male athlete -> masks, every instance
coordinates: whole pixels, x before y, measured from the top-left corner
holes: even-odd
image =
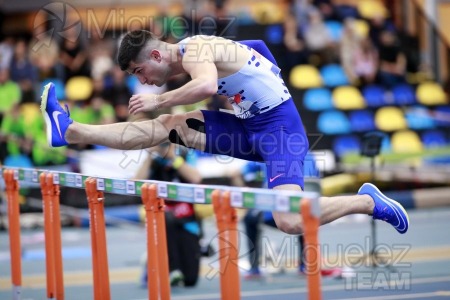
[[[169,78],[182,73],[188,73],[192,80],[180,88],[158,95],[154,94],[134,95],[130,98],[129,107],[130,114],[196,103],[217,93],[228,96],[235,113],[212,111],[194,111],[174,115],[166,114],[149,121],[103,125],[91,125],[74,122],[69,113],[60,106],[56,98],[54,85],[50,83],[45,87],[42,97],[41,109],[46,122],[48,142],[53,147],[81,143],[97,144],[117,149],[145,149],[167,141],[214,154],[221,154],[247,160],[265,162],[267,169],[268,188],[299,191],[303,189],[303,161],[309,146],[300,117],[273,57],[262,41],[249,41],[237,42],[215,36],[194,36],[175,44],[165,43],[155,38],[151,32],[140,30],[127,33],[121,42],[118,55],[118,61],[121,69],[138,77],[142,84],[162,86]],[[380,219],[389,223],[401,234],[408,230],[409,221],[407,213],[399,203],[383,195],[373,184],[365,183],[356,196],[320,197],[321,224],[325,224],[349,214],[360,213],[372,215],[374,219]],[[302,222],[297,214],[272,212],[278,229],[291,234],[302,234]]]

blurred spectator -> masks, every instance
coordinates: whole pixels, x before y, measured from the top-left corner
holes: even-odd
[[[366,84],[371,83],[375,80],[378,69],[378,55],[377,51],[373,46],[369,38],[364,38],[358,35],[355,30],[354,19],[348,17],[344,22],[344,29],[340,46],[340,55],[341,63],[345,71],[347,76],[352,84]]]
[[[324,20],[327,21],[338,21],[338,22],[342,21],[341,17],[340,16],[337,12],[335,7],[332,1],[330,0],[314,0],[313,3],[319,10],[322,15]]]
[[[28,51],[26,42],[22,38],[16,42],[13,58],[11,62],[10,69],[10,75],[12,80],[18,83],[21,89],[22,94],[21,101],[22,103],[33,102],[36,100],[34,88],[37,82],[37,71],[36,67],[32,65],[28,57]]]
[[[1,123],[1,132],[6,135],[7,139],[7,154],[10,156],[17,156],[21,154],[25,154],[30,155],[32,147],[32,142],[31,135],[34,128],[28,128],[25,124],[25,119],[23,114],[21,114],[20,105],[18,104],[14,104],[7,114],[4,117]]]
[[[372,18],[374,19],[369,20],[370,29],[369,30],[369,35],[372,41],[373,45],[378,49],[381,45],[381,36],[382,32],[387,30],[391,31],[395,31],[395,26],[389,20],[385,19],[385,17],[381,15],[377,17]]]
[[[29,58],[31,62],[37,69],[37,78],[39,82],[49,78],[56,78],[62,80],[64,79],[64,70],[63,66],[59,62],[59,55],[60,53],[58,44],[53,41],[51,37],[47,37],[40,35],[39,38],[34,37],[32,41],[30,47]]]
[[[310,0],[290,0],[290,5],[289,11],[292,12],[292,13],[295,18],[299,34],[304,35],[306,29],[309,25],[310,24],[309,19],[310,14],[316,12],[317,12],[317,8],[310,3]]]
[[[95,79],[100,78],[104,78],[105,75],[110,72],[114,64],[112,57],[115,45],[113,41],[105,36],[105,34],[101,32],[100,33],[94,25],[92,29],[89,33],[89,36],[87,48],[88,59],[91,66],[91,77]]]
[[[335,51],[335,46],[333,42],[330,34],[326,26],[323,21],[321,14],[317,11],[311,11],[309,15],[309,24],[305,31],[304,35],[306,44],[312,55],[317,56],[319,59],[318,63],[312,62],[317,65],[322,65],[330,63],[334,61],[336,55]]]
[[[404,53],[400,49],[398,42],[397,37],[394,32],[386,30],[381,33],[379,53],[380,61],[379,71],[378,75],[379,83],[389,88],[401,83],[405,82],[406,60]]]
[[[86,48],[81,42],[81,40],[75,27],[65,30],[65,37],[62,42],[60,50],[60,60],[65,70],[65,81],[72,77],[77,76],[90,76],[90,69]]]
[[[116,117],[119,122],[123,122],[127,120],[129,115],[128,108],[129,99],[131,98],[132,92],[129,88],[126,83],[126,73],[121,70],[117,64],[112,69],[111,76],[112,82],[110,86],[106,87],[104,92],[104,96],[107,101],[113,105],[115,112]]]
[[[201,252],[199,243],[201,231],[200,224],[196,217],[193,204],[189,203],[166,201],[165,217],[166,221],[167,242],[169,263],[170,279],[171,285],[195,286],[197,282],[199,274]],[[144,178],[169,182],[181,182],[199,184],[202,179],[198,170],[187,164],[185,160],[187,152],[187,148],[179,147],[175,148],[175,145],[170,143],[164,143],[151,149],[151,154],[148,159],[144,162],[138,172],[136,177],[140,179]],[[141,280],[142,286],[147,286],[147,263],[145,263],[144,271]]]
[[[5,114],[9,112],[13,109],[14,105],[19,103],[21,98],[20,86],[15,82],[10,79],[10,74],[9,69],[5,68],[0,69],[0,123],[2,118]]]
[[[284,31],[283,42],[286,50],[285,65],[284,71],[288,74],[293,67],[300,64],[308,64],[309,52],[306,46],[302,34],[299,30],[295,16],[291,14],[287,14],[284,21]]]
[[[10,66],[14,51],[14,39],[11,37],[6,37],[5,39],[0,42],[0,69],[8,69]]]

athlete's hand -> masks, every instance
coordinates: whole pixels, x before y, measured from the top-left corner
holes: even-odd
[[[158,102],[159,95],[155,94],[137,94],[139,95],[134,95],[130,98],[129,105],[129,113],[132,114],[136,114],[140,112],[145,112],[154,111],[158,109],[159,107],[159,100]]]

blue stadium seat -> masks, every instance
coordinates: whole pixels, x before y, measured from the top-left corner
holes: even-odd
[[[374,115],[372,111],[368,110],[358,110],[354,111],[349,112],[349,118],[351,126],[352,131],[355,132],[365,132],[375,130],[376,128],[374,120]]]
[[[333,144],[333,150],[335,154],[338,158],[340,158],[347,154],[354,153],[359,153],[360,151],[361,146],[359,137],[355,135],[344,135],[342,136],[338,136],[334,139]]]
[[[320,114],[317,120],[317,127],[319,131],[325,134],[348,134],[351,132],[351,128],[350,123],[346,115],[342,111],[334,110],[329,111],[325,111]]]
[[[55,85],[56,96],[58,100],[63,101],[61,100],[65,100],[66,95],[65,94],[65,86],[62,80],[61,80],[57,78],[48,78],[44,80],[43,80],[41,84],[41,88],[40,92],[42,92],[44,88],[44,86],[51,82]]]
[[[444,147],[448,145],[445,134],[443,131],[435,130],[431,130],[427,131],[424,131],[421,135],[421,139],[423,144],[425,148],[429,148]]]
[[[366,102],[369,107],[379,107],[384,106],[389,104],[387,100],[386,93],[385,89],[381,86],[377,85],[369,85],[365,87],[364,87],[362,91],[363,96]]]
[[[324,85],[328,86],[329,87],[335,87],[349,84],[349,81],[345,72],[341,66],[337,64],[330,64],[322,67],[320,71],[321,75]]]
[[[341,40],[343,29],[343,24],[337,21],[327,21],[326,20],[325,25],[327,29],[330,34],[331,38],[334,42],[338,42]]]
[[[279,24],[274,24],[276,25],[270,25],[266,28],[265,33],[265,39],[269,44],[278,45],[283,43],[283,38],[284,34],[283,30],[283,26]]]
[[[409,105],[414,104],[417,102],[416,98],[416,94],[414,89],[412,85],[406,84],[401,84],[392,88],[393,99],[395,104],[398,105]]]
[[[433,116],[436,122],[436,126],[437,124],[439,126],[450,127],[450,105],[445,105],[443,106],[438,106],[434,109],[433,114]]]
[[[333,104],[331,92],[329,89],[323,88],[316,88],[314,89],[310,89],[305,92],[303,100],[303,103],[306,109],[313,111],[320,111],[333,109]]]
[[[139,83],[139,81],[137,77],[136,76],[132,76],[128,75],[125,80],[126,82],[126,84],[131,93],[134,94],[136,89],[136,87]]]
[[[356,19],[360,17],[359,14],[359,13],[356,7],[352,5],[347,5],[343,4],[345,5],[336,5],[335,9],[336,9],[337,14],[339,15],[341,19],[352,18]]]
[[[431,129],[435,128],[435,122],[428,108],[421,106],[414,106],[408,108],[405,112],[405,116],[407,123],[408,128],[415,130],[420,130]]]

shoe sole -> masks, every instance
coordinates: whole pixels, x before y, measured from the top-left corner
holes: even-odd
[[[44,90],[41,96],[41,104],[40,109],[43,115],[46,124],[47,142],[50,147],[52,147],[51,138],[52,140],[52,126],[50,117],[47,112],[46,110],[48,98],[48,92],[51,85],[49,82],[44,88]]]
[[[381,195],[383,196],[382,202],[383,201],[388,202],[393,205],[397,208],[400,208],[403,213],[406,217],[407,222],[408,226],[405,232],[398,232],[402,234],[406,233],[409,228],[409,216],[408,214],[401,204],[394,200],[389,198],[382,193],[376,186],[370,183],[365,183],[368,185],[369,185],[377,192]],[[398,231],[396,227],[394,227],[397,231]]]

